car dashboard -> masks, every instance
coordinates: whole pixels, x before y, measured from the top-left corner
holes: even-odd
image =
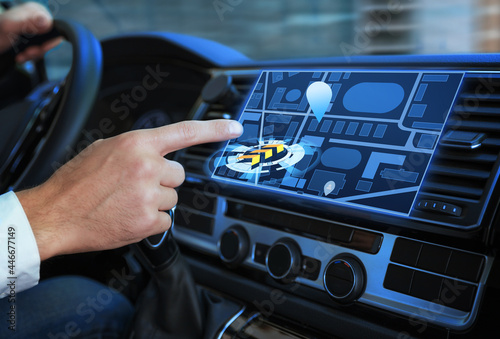
[[[493,329],[499,285],[496,257],[498,248],[497,221],[500,136],[500,79],[498,55],[428,56],[367,56],[257,62],[214,42],[175,34],[145,33],[109,39],[102,42],[105,65],[101,90],[85,138],[110,136],[132,129],[155,127],[184,120],[239,119],[246,128],[241,140],[193,146],[168,156],[184,165],[187,180],[178,190],[179,199],[172,230],[197,284],[237,302],[241,307],[220,331],[220,338],[358,338],[370,335],[382,338],[429,338],[483,336]],[[254,148],[247,142],[260,126],[280,137],[267,138],[268,144],[256,143],[258,149],[273,158],[282,149],[294,157],[289,127],[303,125],[295,140],[308,139],[304,155],[286,171],[286,178],[266,180],[242,175],[244,169],[224,166],[233,161],[253,171]],[[300,116],[300,98],[305,97],[305,87],[297,89],[279,83],[297,84],[292,76],[305,75],[304,83],[321,78],[335,91],[326,114],[317,124],[306,102]],[[402,194],[376,186],[395,184]],[[403,155],[415,168],[401,169]],[[390,118],[397,111],[403,122],[398,125]],[[409,142],[419,152],[403,153]],[[325,199],[339,193],[342,199]],[[431,120],[421,123],[418,119],[430,116]],[[361,200],[348,198],[363,193]],[[402,130],[412,135],[404,140]],[[282,159],[270,163],[284,165]],[[368,193],[372,189],[386,194]]]

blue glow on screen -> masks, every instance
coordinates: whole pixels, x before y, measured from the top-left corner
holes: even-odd
[[[255,188],[289,194],[299,199],[311,199],[403,215],[409,214],[435,150],[462,81],[465,72],[327,70],[303,71],[276,71],[262,71],[248,98],[239,119],[244,127],[244,133],[238,138],[230,141],[218,157],[212,178]],[[309,102],[306,94],[311,85],[324,88],[327,84],[331,90],[327,97],[330,102]],[[321,100],[326,94],[319,96],[309,95],[309,100]],[[327,108],[318,116],[313,107]],[[317,86],[318,82],[323,82],[322,86]]]

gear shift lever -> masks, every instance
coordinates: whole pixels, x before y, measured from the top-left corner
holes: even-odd
[[[203,337],[203,313],[194,281],[174,239],[170,230],[161,235],[155,236],[144,240],[135,246],[137,254],[151,273],[151,280],[142,295],[137,305],[138,309],[130,338],[181,339],[198,339]],[[173,211],[169,211],[173,221]]]
[[[190,272],[170,231],[164,234],[150,237],[135,245],[134,249],[138,257],[148,269],[151,274],[151,279],[147,287],[142,293],[137,306],[137,310],[130,337],[136,339],[212,339],[217,337],[224,326],[243,306],[236,302],[202,288],[197,288]],[[173,221],[173,211],[169,211]]]

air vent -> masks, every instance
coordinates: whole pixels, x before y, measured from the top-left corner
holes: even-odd
[[[246,97],[253,85],[259,73],[254,71],[240,72],[234,74],[225,74],[225,76],[230,76],[232,89],[234,91],[232,100],[228,101],[223,98],[212,103],[204,102],[200,105],[201,111],[197,119],[202,120],[227,119],[235,119],[239,113]],[[186,171],[193,174],[206,175],[204,169],[207,159],[217,151],[223,147],[223,143],[210,143],[191,147],[184,151],[181,157],[181,161],[184,165]]]
[[[496,175],[498,155],[500,151],[500,74],[470,73],[465,77],[462,89],[446,126],[423,185],[421,189],[419,198],[432,199],[456,204],[463,207],[466,214],[454,222],[470,225],[478,221],[488,195],[492,189]]]

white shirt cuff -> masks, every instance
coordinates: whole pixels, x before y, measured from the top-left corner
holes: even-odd
[[[14,192],[8,192],[0,196],[0,298],[6,297],[30,288],[36,285],[39,281],[40,265],[40,258],[37,243],[27,217],[22,206]]]

